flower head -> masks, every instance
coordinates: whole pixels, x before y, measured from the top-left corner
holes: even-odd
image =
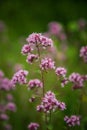
[[[53,45],[53,41],[51,39],[44,36],[40,33],[31,33],[33,34],[29,35],[30,36],[26,39],[29,44],[32,45],[32,44],[36,45],[39,44],[37,45],[42,45],[42,47],[54,46]]]
[[[25,55],[26,54],[30,53],[33,49],[31,48],[29,44],[25,44],[22,48],[22,49],[21,53]]]
[[[32,64],[34,60],[37,60],[38,59],[38,55],[33,54],[29,54],[27,57],[27,60],[26,61],[30,64]]]
[[[86,61],[87,63],[87,46],[83,46],[80,50],[80,57],[82,57],[85,63]]]
[[[49,32],[54,35],[60,35],[58,34],[62,31],[62,27],[61,24],[60,24],[56,22],[51,22],[51,24],[50,22],[48,26],[49,28]]]
[[[67,116],[64,117],[64,121],[66,122],[69,127],[77,125],[80,125],[80,116],[73,115],[69,117]]]
[[[7,78],[4,77],[0,79],[0,89],[3,90],[8,91],[12,89],[13,89],[13,85],[11,81],[12,80],[10,80]]]
[[[59,76],[65,77],[65,74],[66,76],[67,70],[65,68],[61,67],[57,67],[55,71],[56,75]]]
[[[54,93],[50,91],[48,91],[43,98],[41,104],[37,106],[37,111],[41,112],[42,111],[46,113],[49,113],[51,111],[55,111],[57,109],[62,110],[66,109],[66,107],[65,103],[61,102],[57,100]]]
[[[16,106],[13,102],[9,102],[6,106],[6,109],[14,112],[16,111]]]
[[[84,79],[83,76],[82,76],[78,73],[72,73],[69,77],[69,82],[70,80],[73,84],[74,82],[73,89],[78,89],[83,87],[83,83]]]
[[[0,120],[8,120],[9,118],[7,114],[3,113],[1,113],[0,116]]]
[[[55,62],[50,58],[45,58],[41,60],[40,68],[43,70],[54,69],[55,69],[55,64],[54,66]]]
[[[26,76],[28,75],[28,71],[24,70],[20,70],[14,74],[12,78],[12,82],[15,87],[16,83],[22,84],[26,84]]]
[[[34,80],[30,80],[28,84],[29,89],[32,89],[36,87],[38,88],[42,88],[43,87],[43,83],[38,79],[32,79]]]
[[[37,123],[32,122],[28,125],[28,129],[31,130],[37,130],[39,126],[39,124]]]

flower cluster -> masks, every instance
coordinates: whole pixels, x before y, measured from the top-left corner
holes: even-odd
[[[73,88],[73,89],[77,89],[82,88],[84,84],[83,85],[85,78],[85,76],[82,76],[78,73],[72,73],[69,77],[69,81],[73,83],[74,83]]]
[[[86,61],[87,63],[87,46],[83,46],[80,50],[80,57],[82,57],[85,63]]]
[[[12,89],[13,89],[13,83],[12,85],[11,80],[7,79],[9,78],[4,77],[4,75],[2,71],[0,71],[0,90],[3,90],[8,91]]]
[[[66,107],[65,103],[61,102],[57,100],[54,93],[50,91],[48,91],[43,98],[41,104],[37,106],[37,111],[41,112],[42,111],[46,113],[49,113],[51,111],[55,111],[57,109],[62,110],[66,109]]]
[[[43,87],[43,83],[38,79],[32,79],[34,80],[30,80],[28,84],[28,88],[31,89],[36,88],[34,87],[41,88]]]
[[[61,24],[60,24],[56,22],[51,22],[51,24],[50,22],[48,26],[49,28],[49,32],[52,34],[57,35],[61,32],[62,28]]]
[[[38,53],[38,49],[41,49],[41,47],[44,48],[48,47],[52,47],[53,45],[53,41],[51,39],[44,36],[40,33],[33,33],[30,35],[29,36],[26,40],[28,43],[29,44],[25,44],[22,48],[21,53],[24,55],[28,54],[26,55],[28,55],[26,61],[30,64],[34,63],[33,62],[33,61],[37,61],[37,59],[38,59],[40,55],[38,54],[36,53]],[[35,48],[37,51],[34,52]],[[33,50],[34,53],[32,53]]]
[[[10,111],[15,112],[16,111],[16,107],[14,103],[12,102],[8,102],[6,106],[6,109]]]
[[[48,35],[53,35],[57,37],[57,38],[61,40],[65,40],[66,38],[66,34],[65,36],[64,30],[61,24],[57,22],[52,22],[48,24],[48,33],[47,31]]]
[[[57,67],[55,71],[56,75],[60,77],[60,76],[65,77],[67,72],[67,70],[65,68],[61,67]]]
[[[64,87],[68,82],[68,78],[66,78],[66,76],[67,70],[65,68],[61,67],[57,67],[55,71],[56,74],[61,82],[61,86]]]
[[[29,44],[25,44],[22,48],[22,49],[21,53],[25,55],[29,53],[34,49],[32,48],[31,48]]]
[[[39,128],[39,124],[34,122],[32,122],[28,125],[28,129],[31,130],[37,130]]]
[[[42,45],[42,47],[54,46],[53,45],[53,41],[51,39],[44,36],[40,33],[31,33],[33,34],[29,35],[30,36],[26,39],[27,41],[30,45],[34,44],[37,45],[35,44]]]
[[[26,76],[28,75],[28,71],[24,70],[20,70],[14,74],[12,78],[12,81],[11,81],[14,86],[16,85],[16,83],[22,84],[26,84],[27,80],[26,82]]]
[[[0,93],[1,91],[0,96],[1,96],[0,103],[0,121],[2,121],[2,127],[7,130],[11,130],[12,128],[10,124],[8,124],[9,119],[9,115],[8,111],[15,112],[16,110],[16,106],[14,102],[13,101],[13,96],[9,93],[8,92],[13,89],[13,84],[11,82],[11,80],[10,80],[4,76],[4,74],[1,70],[0,73]],[[4,94],[1,92],[4,91]]]
[[[66,122],[69,127],[77,125],[80,125],[80,118],[82,117],[79,116],[73,115],[69,117],[67,116],[64,117],[64,121]]]
[[[47,58],[47,57],[41,60],[40,68],[43,70],[54,69],[55,69],[55,64],[54,66],[55,62],[50,58]]]
[[[1,113],[0,116],[0,120],[6,120],[4,121],[9,120],[9,116],[7,114],[3,113]]]
[[[35,62],[38,58],[38,55],[33,54],[30,54],[27,56],[27,60],[26,61],[30,64],[32,64],[35,59]]]

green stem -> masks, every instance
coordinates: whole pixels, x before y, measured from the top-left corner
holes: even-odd
[[[45,120],[46,126],[46,130],[50,130],[48,128],[48,123],[47,116],[47,112],[45,115]]]
[[[44,79],[43,70],[40,68],[41,73],[41,77],[43,85],[43,98],[44,96],[45,91],[44,88],[45,88],[44,85],[45,87],[44,83]],[[39,57],[39,62],[41,65],[41,56],[39,47],[36,43],[36,45]]]
[[[51,118],[52,114],[50,109],[50,118],[49,121],[51,125]]]

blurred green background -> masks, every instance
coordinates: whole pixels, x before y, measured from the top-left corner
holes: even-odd
[[[84,64],[79,57],[79,50],[81,46],[86,45],[87,45],[87,31],[84,31],[79,33],[79,29],[77,32],[77,21],[82,18],[86,20],[87,20],[87,1],[85,0],[60,0],[62,1],[56,0],[42,0],[44,1],[38,0],[0,0],[0,22],[4,24],[4,28],[3,31],[0,31],[0,69],[4,71],[6,76],[10,77],[11,78],[14,72],[14,68],[16,64],[22,64],[24,69],[28,69],[32,73],[32,67],[28,67],[30,66],[25,62],[25,57],[21,55],[21,49],[24,43],[26,43],[26,38],[30,33],[35,32],[40,32],[45,33],[48,29],[48,23],[52,21],[60,22],[64,27],[67,33],[70,28],[70,31],[75,35],[73,35],[70,40],[69,38],[67,43],[68,47],[68,51],[66,52],[67,60],[64,62],[58,62],[58,66],[62,65],[67,68],[68,72],[68,74],[72,73],[74,71],[78,72],[82,74],[87,74],[87,64]],[[35,111],[35,105],[29,104],[28,99],[30,95],[29,91],[27,91],[26,87],[22,87],[18,86],[16,91],[12,92],[15,98],[14,99],[16,103],[17,107],[17,112],[15,113],[10,113],[11,117],[10,121],[13,126],[13,130],[27,130],[27,126],[30,121],[37,121],[37,117],[39,123],[41,119],[39,114]],[[59,95],[59,99],[65,101],[67,105],[68,109],[67,111],[54,114],[53,118],[54,130],[58,130],[59,129],[61,130],[66,129],[62,127],[64,123],[61,117],[64,117],[65,113],[70,115],[77,112],[77,114],[82,114],[84,118],[83,122],[80,128],[78,127],[72,129],[81,130],[87,130],[87,96],[85,96],[85,102],[83,102],[83,106],[82,112],[78,113],[79,101],[75,99],[79,97],[79,95],[80,91],[73,92],[73,94],[71,88],[64,88],[63,90],[58,88],[58,93],[62,93]],[[47,86],[52,86],[54,83],[56,79],[54,79],[55,75],[51,76],[52,81],[52,85],[50,82],[50,77],[47,82]],[[60,48],[60,42],[56,40],[54,40],[56,44],[56,46]],[[33,74],[30,76],[33,77]],[[47,88],[50,89],[50,87]],[[87,87],[86,90],[87,92]],[[61,97],[62,94],[62,99]]]
[[[14,37],[17,36],[19,37],[21,35],[27,35],[33,31],[34,32],[38,31],[41,32],[45,31],[46,29],[47,24],[51,21],[57,21],[61,22],[65,24],[67,24],[67,22],[74,20],[78,20],[79,18],[83,18],[87,19],[87,13],[86,15],[87,9],[87,4],[86,0],[63,0],[59,1],[55,0],[45,0],[43,1],[39,0],[35,1],[29,0],[0,0],[0,19],[4,21],[8,27],[11,34],[12,33],[14,32]]]

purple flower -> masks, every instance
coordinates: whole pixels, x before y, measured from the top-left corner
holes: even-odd
[[[3,120],[8,120],[9,118],[7,114],[3,113],[0,114],[0,119]]]
[[[83,46],[80,50],[80,57],[82,57],[85,63],[86,61],[87,63],[87,46]]]
[[[28,125],[28,129],[31,130],[37,130],[39,126],[39,124],[37,123],[32,122]]]
[[[8,101],[12,101],[13,99],[12,93],[11,95],[10,93],[6,95],[6,97]]]
[[[69,77],[69,82],[70,80],[73,84],[74,82],[73,89],[78,89],[83,87],[83,83],[84,79],[83,76],[82,76],[78,73],[72,73]]]
[[[11,111],[14,112],[16,111],[16,106],[13,102],[9,102],[6,106],[6,109]]]
[[[55,71],[56,75],[59,76],[65,77],[67,72],[67,70],[65,68],[61,67],[57,67]]]
[[[69,117],[67,116],[64,117],[64,121],[66,122],[69,127],[77,125],[80,125],[80,118],[82,117],[79,116],[73,115]]]
[[[60,24],[56,22],[51,22],[51,24],[50,22],[48,26],[49,28],[49,32],[53,35],[57,35],[55,36],[59,35],[62,30],[62,28],[61,24]]]
[[[27,80],[26,82],[26,76],[28,75],[28,71],[24,70],[20,70],[14,74],[12,78],[12,81],[11,81],[14,86],[16,85],[16,83],[22,84],[26,84]]]
[[[39,44],[37,45],[42,45],[42,47],[54,46],[53,45],[53,41],[49,38],[46,37],[39,33],[31,33],[33,34],[29,35],[30,36],[26,39],[29,44],[32,45],[32,44],[36,45]]]
[[[4,126],[5,130],[12,130],[12,126],[9,124],[5,124]]]
[[[29,53],[33,50],[30,46],[29,44],[25,44],[22,48],[22,52],[21,50],[22,54],[24,54],[24,55]]]
[[[50,58],[45,58],[41,60],[40,68],[43,70],[54,69],[55,69],[55,64],[54,66],[55,62]]]
[[[34,60],[37,60],[38,59],[38,55],[33,54],[29,54],[27,57],[27,60],[26,61],[30,64],[32,64]]]
[[[61,80],[61,86],[63,87],[70,81],[66,78],[65,78]]]
[[[57,109],[62,110],[66,109],[66,107],[65,103],[61,102],[57,100],[54,93],[50,91],[48,91],[43,98],[41,104],[37,106],[37,111],[41,112],[42,111],[46,113],[49,113],[51,111],[55,111]]]
[[[13,84],[10,82],[12,81],[7,78],[2,77],[4,78],[0,79],[0,89],[3,90],[8,91],[12,89],[13,89]]]
[[[2,113],[6,111],[6,106],[4,104],[0,104],[0,113]]]
[[[43,87],[43,83],[38,79],[32,79],[34,80],[30,80],[28,84],[28,88],[31,89],[36,88],[34,87],[41,88]]]
[[[66,106],[64,102],[59,102],[58,104],[58,108],[63,111],[64,110],[66,109]]]

